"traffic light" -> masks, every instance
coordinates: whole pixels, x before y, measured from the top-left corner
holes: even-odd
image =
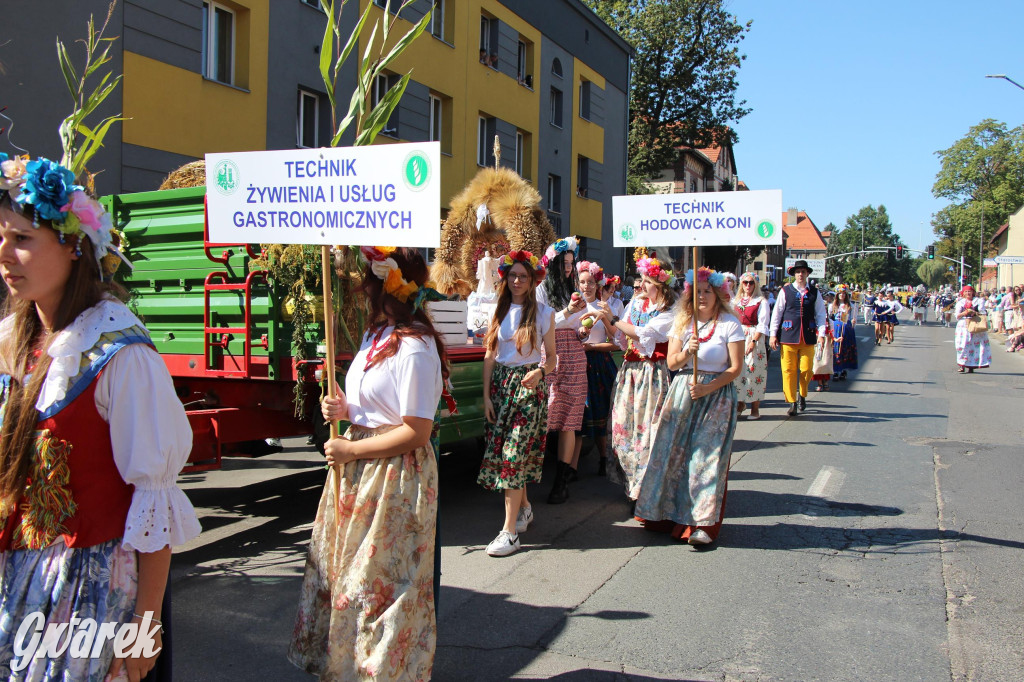
[[[935,246],[933,245],[929,245],[927,249],[927,256],[929,260],[931,260],[935,258]]]
[[[896,259],[898,260],[903,258],[903,246],[901,245],[897,245],[896,248]]]

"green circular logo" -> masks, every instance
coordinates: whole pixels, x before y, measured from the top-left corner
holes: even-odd
[[[426,187],[430,178],[431,169],[429,160],[425,153],[418,151],[413,151],[405,158],[403,172],[403,179],[408,188],[413,191],[420,191]]]
[[[223,159],[217,163],[214,169],[214,183],[218,192],[223,195],[231,195],[240,187],[240,175],[238,167],[233,161]]]
[[[769,239],[774,234],[775,228],[774,223],[771,221],[766,219],[761,221],[758,225],[757,230],[757,234],[764,239]]]
[[[634,225],[628,223],[621,226],[620,231],[620,235],[623,240],[629,242],[633,241],[636,237]]]

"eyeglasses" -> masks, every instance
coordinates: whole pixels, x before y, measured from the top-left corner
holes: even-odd
[[[511,273],[508,275],[508,279],[515,282],[522,281],[528,281],[530,277],[528,274],[517,274]]]

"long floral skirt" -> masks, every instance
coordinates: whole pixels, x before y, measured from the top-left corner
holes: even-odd
[[[853,323],[832,320],[834,341],[833,350],[833,372],[838,373],[842,371],[859,369],[856,332]]]
[[[985,368],[991,365],[991,349],[987,332],[972,334],[967,329],[968,319],[962,319],[957,322],[955,332],[955,345],[957,364],[962,367],[973,368]]]
[[[340,487],[336,489],[334,472],[329,473],[315,518],[288,659],[300,668],[325,680],[430,680],[435,649],[436,631],[433,589],[435,523],[437,512],[438,473],[435,457],[429,445],[393,458],[356,460],[345,464],[340,473]],[[373,429],[351,426],[345,437],[355,440],[372,437],[397,427],[388,425]]]
[[[745,355],[743,359],[743,370],[734,382],[737,390],[738,400],[747,403],[757,402],[765,398],[768,366],[767,356],[764,338],[757,342],[753,350]],[[743,326],[747,343],[750,342],[757,333],[756,326]]]
[[[676,526],[672,535],[685,539],[694,528],[703,528],[714,540],[723,516],[728,472],[736,423],[736,390],[733,382],[695,401],[690,396],[691,373],[675,376],[669,389],[664,408],[656,423],[648,466],[640,489],[635,512],[637,517],[653,522],[670,521]],[[714,380],[717,374],[698,372],[698,382],[707,384]]]
[[[106,678],[114,653],[113,641],[108,640],[98,658],[72,656],[78,649],[70,645],[61,657],[32,659],[26,669],[17,674],[11,672],[10,663],[15,654],[15,638],[26,617],[36,612],[43,614],[46,625],[68,623],[72,617],[93,619],[97,623],[128,623],[132,618],[137,592],[138,567],[136,551],[123,549],[119,538],[98,545],[82,548],[70,548],[60,541],[41,550],[13,550],[0,553],[0,663],[9,679],[98,682]],[[118,680],[128,680],[123,668]]]
[[[625,361],[617,375],[612,401],[611,420],[611,437],[609,445],[609,477],[612,482],[624,484],[627,496],[631,499],[637,499],[648,463],[653,428],[661,413],[670,382],[670,377],[666,362],[660,361]]]
[[[548,408],[545,380],[541,379],[532,390],[521,385],[523,377],[538,366],[528,365],[509,367],[496,363],[491,377],[490,396],[496,417],[495,424],[485,424],[485,449],[477,482],[487,490],[523,488],[526,483],[536,483],[541,481],[547,434],[547,420]]]
[[[583,420],[581,434],[592,438],[605,437],[607,432],[607,423],[611,402],[611,395],[614,387],[618,369],[610,352],[604,351],[586,351],[587,370],[587,396],[583,414]]]
[[[583,420],[584,402],[582,398],[587,392],[587,361],[584,347],[573,329],[557,329],[556,334],[556,345],[557,363],[556,368],[549,381],[548,418],[548,431],[576,431],[580,429]]]

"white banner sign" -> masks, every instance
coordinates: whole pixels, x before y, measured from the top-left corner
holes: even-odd
[[[440,143],[436,142],[332,148],[206,154],[209,241],[223,243],[261,243],[435,247],[440,244]]]
[[[781,245],[783,237],[781,221],[782,209],[782,190],[742,191],[620,196],[613,196],[614,247],[660,246],[769,245]]]
[[[983,267],[995,267],[999,264],[995,258],[985,258],[983,261]]]
[[[825,277],[826,262],[825,259],[801,259],[806,261],[811,270],[809,277],[813,278],[822,279]],[[798,259],[794,258],[785,258],[785,265],[787,277],[789,268],[793,266]]]
[[[994,260],[996,264],[1024,264],[1024,257],[1010,256],[997,256]]]

